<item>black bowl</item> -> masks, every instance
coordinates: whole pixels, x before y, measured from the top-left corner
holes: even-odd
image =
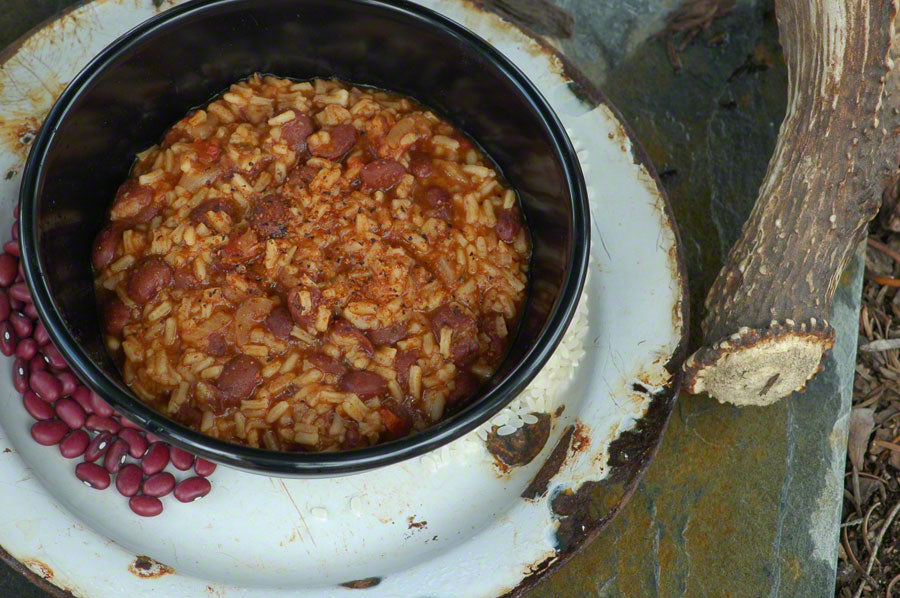
[[[346,474],[390,464],[439,447],[482,424],[510,402],[541,369],[561,339],[574,312],[585,279],[589,246],[589,216],[584,182],[575,153],[557,117],[533,84],[505,57],[473,33],[434,12],[402,0],[219,0],[183,4],[145,22],[107,47],[69,84],[47,117],[35,141],[24,171],[20,200],[20,234],[25,275],[36,307],[53,341],[79,377],[120,412],[159,437],[209,459],[250,471],[287,476],[317,476]],[[482,146],[519,193],[534,243],[529,294],[518,336],[500,369],[465,408],[425,431],[400,440],[358,450],[318,454],[267,451],[221,441],[180,425],[142,403],[128,390],[104,348],[97,317],[89,256],[92,241],[104,222],[114,193],[129,171],[136,153],[156,142],[167,127],[236,81],[257,71],[301,79],[329,76],[408,94],[449,118]]]

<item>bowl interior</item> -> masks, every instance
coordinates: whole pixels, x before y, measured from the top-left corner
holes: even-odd
[[[52,337],[80,375],[120,410],[167,438],[205,455],[251,469],[290,473],[329,473],[331,467],[361,469],[416,454],[459,435],[504,406],[534,375],[557,343],[571,315],[583,281],[587,250],[586,201],[577,160],[557,120],[530,84],[486,44],[443,18],[411,4],[342,0],[227,0],[201,5],[181,6],[133,31],[107,49],[68,88],[48,118],[31,152],[22,187],[23,254],[38,307]],[[192,108],[256,71],[301,79],[331,77],[406,93],[443,114],[480,144],[519,193],[533,240],[531,287],[520,330],[509,355],[477,400],[455,415],[416,438],[318,459],[313,455],[261,456],[266,452],[213,441],[155,414],[129,394],[102,343],[95,305],[89,256],[92,242],[103,223],[115,192],[130,170],[135,153],[158,141],[163,131]]]

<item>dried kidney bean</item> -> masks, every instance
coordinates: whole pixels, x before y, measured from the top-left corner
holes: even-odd
[[[94,461],[100,458],[108,449],[112,440],[112,435],[107,432],[102,432],[92,439],[85,453],[85,461]]]
[[[46,371],[48,367],[42,355],[37,355],[28,362],[29,373],[33,373],[39,371]]]
[[[86,414],[79,404],[74,400],[70,398],[61,398],[55,402],[55,410],[58,417],[72,429],[79,429],[86,424]]]
[[[145,475],[152,475],[161,471],[169,464],[169,451],[167,446],[161,442],[156,442],[150,446],[146,453],[141,460],[141,467]]]
[[[110,446],[105,455],[104,460],[104,466],[107,471],[113,474],[118,472],[121,467],[125,462],[129,447],[127,442],[121,439],[116,439]]]
[[[46,446],[51,446],[59,443],[69,430],[68,426],[62,421],[55,419],[36,422],[31,428],[31,434],[33,439],[40,444]]]
[[[174,493],[175,498],[181,502],[185,503],[194,501],[207,495],[211,488],[210,482],[204,477],[192,477],[182,481],[175,486]]]
[[[135,429],[129,428],[124,428],[119,431],[118,436],[128,444],[128,454],[135,459],[141,458],[146,452],[149,444],[143,435]]]
[[[14,361],[13,366],[13,386],[18,392],[23,393],[29,388],[29,381],[27,364],[25,360],[17,357]]]
[[[50,340],[49,335],[46,330],[42,322],[38,322],[35,327],[33,335],[33,339],[38,345],[42,347],[48,344]]]
[[[91,403],[91,392],[86,386],[79,386],[75,391],[70,394],[71,398],[77,402],[87,414],[93,413],[93,407]]]
[[[111,417],[104,417],[94,413],[87,417],[85,426],[88,430],[97,431],[108,432],[111,434],[117,434],[121,428],[121,426],[116,420]]]
[[[51,402],[55,401],[62,396],[61,385],[55,376],[45,371],[36,371],[31,374],[30,379],[30,387],[37,393],[39,397],[46,401]]]
[[[121,468],[116,476],[115,485],[120,494],[127,497],[134,496],[139,491],[143,477],[143,473],[137,465],[133,464],[126,464]]]
[[[194,456],[188,452],[176,446],[170,446],[169,450],[170,454],[170,461],[176,469],[183,471],[190,469],[194,462]]]
[[[9,317],[9,322],[12,326],[17,338],[24,339],[31,336],[33,329],[32,320],[20,312],[12,312]]]
[[[38,352],[38,344],[31,338],[26,338],[19,342],[16,348],[15,355],[27,362],[31,360]]]
[[[146,478],[143,482],[141,489],[145,495],[159,498],[171,493],[176,485],[176,479],[171,473],[163,471],[155,474]]]
[[[104,417],[111,417],[115,413],[111,406],[95,393],[91,392],[91,403],[93,407],[93,411],[99,416]]]
[[[216,464],[209,461],[203,458],[197,457],[194,464],[194,470],[196,474],[200,476],[207,477],[213,473],[217,467]]]
[[[15,240],[5,242],[3,245],[3,251],[17,258],[20,256],[20,248],[19,243]]]
[[[7,296],[6,292],[0,289],[0,322],[3,322],[7,320],[11,312],[11,308],[8,296]]]
[[[62,440],[59,445],[60,454],[67,459],[75,458],[81,456],[86,450],[90,442],[90,438],[87,432],[82,429],[76,429],[70,431]]]
[[[136,514],[145,517],[151,517],[159,515],[163,510],[163,504],[158,498],[144,495],[134,495],[129,500],[129,508]]]
[[[35,321],[38,317],[38,313],[36,307],[31,303],[24,305],[23,312],[25,315]]]
[[[82,462],[77,465],[75,469],[76,476],[89,487],[100,490],[106,489],[110,484],[110,475],[108,471],[96,464],[91,462]]]
[[[0,322],[0,352],[6,356],[12,356],[16,349],[18,340],[12,326],[8,321]]]
[[[65,370],[69,368],[61,354],[56,347],[49,343],[41,347],[41,352],[49,366],[55,370]]]
[[[0,254],[0,286],[7,287],[14,283],[18,270],[18,259],[14,256],[8,253]]]
[[[79,383],[74,374],[69,371],[65,371],[56,375],[60,383],[63,396],[70,396],[78,387]]]
[[[32,299],[27,286],[24,282],[19,282],[12,285],[8,290],[9,297],[21,301],[24,303],[32,303]]]
[[[31,390],[26,390],[23,395],[23,404],[27,412],[36,420],[46,420],[51,419],[56,415],[51,404],[41,399]]]

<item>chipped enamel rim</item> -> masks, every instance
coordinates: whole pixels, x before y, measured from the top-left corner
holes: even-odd
[[[159,592],[161,596],[204,595],[252,598],[352,596],[363,587],[367,596],[493,597],[523,593],[597,535],[627,500],[656,449],[679,387],[687,317],[685,275],[672,214],[652,167],[615,112],[589,83],[545,42],[463,0],[419,0],[482,36],[520,67],[546,96],[563,122],[578,152],[591,200],[593,243],[587,352],[566,391],[565,410],[553,419],[548,442],[532,463],[501,474],[485,449],[465,438],[453,443],[454,450],[346,478],[319,480],[284,480],[256,476],[220,467],[213,477],[214,490],[202,505],[182,505],[168,498],[163,516],[145,521],[132,516],[122,496],[87,489],[72,474],[72,463],[29,439],[29,420],[8,377],[0,377],[6,401],[0,402],[0,480],[7,486],[7,523],[0,531],[1,556],[53,595],[104,598]],[[39,123],[66,83],[91,57],[119,35],[157,12],[151,0],[94,0],[38,28],[0,56],[0,189],[8,199],[0,205],[0,228],[9,227],[24,160]]]

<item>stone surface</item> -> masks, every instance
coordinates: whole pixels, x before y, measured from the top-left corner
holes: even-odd
[[[596,541],[540,586],[527,594],[528,598],[687,596],[691,597],[823,597],[833,593],[847,421],[854,365],[856,326],[863,266],[859,255],[842,280],[832,320],[838,332],[837,346],[826,362],[826,370],[805,392],[770,407],[739,409],[701,397],[681,397],[657,456],[629,504]],[[556,0],[575,15],[575,35],[560,45],[619,108],[657,167],[680,225],[692,291],[692,328],[697,339],[704,296],[754,202],[785,108],[787,80],[779,49],[771,0],[741,0],[733,14],[711,25],[681,55],[683,70],[675,73],[656,34],[678,0]],[[0,48],[73,0],[6,0],[0,16]],[[43,598],[47,596],[4,565],[0,565],[0,596]],[[722,34],[719,44],[708,44]]]

